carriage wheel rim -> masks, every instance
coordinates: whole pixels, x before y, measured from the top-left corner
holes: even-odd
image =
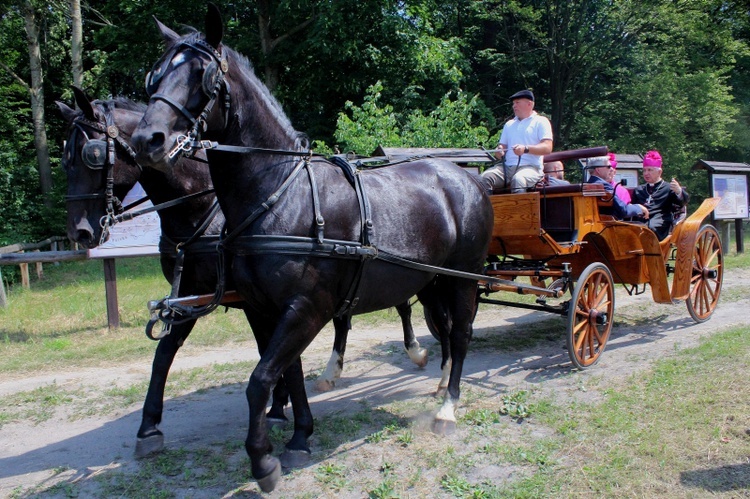
[[[575,312],[570,320],[569,341],[569,353],[574,364],[578,367],[587,367],[596,363],[603,352],[611,330],[614,307],[614,292],[611,275],[603,264],[593,264],[582,273],[584,280],[574,292],[575,304]]]
[[[712,226],[704,226],[699,233],[695,246],[693,258],[693,271],[687,303],[689,314],[698,322],[702,322],[711,317],[718,303],[723,275],[723,258],[718,234]]]

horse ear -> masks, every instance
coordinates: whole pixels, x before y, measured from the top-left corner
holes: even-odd
[[[216,5],[212,3],[208,3],[208,8],[205,21],[205,30],[206,42],[216,49],[218,49],[220,43],[223,37],[223,23],[221,13]]]
[[[61,113],[66,121],[70,123],[75,119],[77,112],[73,109],[64,103],[60,101],[55,101]]]
[[[88,97],[84,91],[76,86],[72,86],[72,88],[77,106],[80,108],[86,118],[90,120],[95,121],[96,117],[93,107]]]
[[[157,26],[161,33],[167,45],[170,46],[176,41],[180,38],[180,35],[162,23],[154,16],[153,18],[157,25]]]

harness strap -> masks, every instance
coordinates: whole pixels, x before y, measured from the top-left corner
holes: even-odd
[[[166,94],[156,93],[149,98],[152,100],[161,100],[165,102],[183,115],[192,124],[196,123],[197,118],[193,117],[191,113],[183,106],[167,95]]]
[[[361,242],[364,247],[376,247],[372,244],[374,234],[370,211],[369,201],[365,191],[361,174],[355,171],[354,178],[355,193],[357,197],[360,210],[361,230]],[[335,315],[337,317],[345,316],[349,322],[354,310],[359,300],[359,290],[362,283],[362,277],[368,264],[370,259],[363,256],[346,296]]]
[[[271,209],[291,184],[308,161],[304,159],[299,161],[289,176],[275,192],[264,202],[259,206],[239,225],[230,233],[225,235],[221,244],[227,246],[235,239],[263,213]],[[225,224],[223,233],[228,229]]]
[[[229,249],[235,254],[243,256],[263,254],[313,256],[354,260],[363,258],[373,260],[377,259],[400,266],[423,272],[491,283],[508,284],[513,282],[507,280],[495,278],[490,276],[430,265],[403,258],[370,246],[363,246],[360,242],[326,239],[320,244],[315,238],[296,236],[272,235],[251,235],[237,237]]]
[[[205,140],[194,140],[189,143],[190,149],[200,149],[213,150],[243,154],[256,153],[279,155],[290,156],[288,155],[298,156],[303,155],[307,157],[326,157],[324,154],[316,153],[311,150],[304,151],[261,148],[248,146],[241,146],[221,144],[215,141]]]
[[[310,163],[306,161],[305,164],[311,186],[312,195],[317,237],[318,242],[322,243],[324,239],[324,232],[325,222],[320,209],[320,202],[318,189],[313,170]]]
[[[187,195],[153,206],[135,212],[127,213],[123,213],[115,217],[115,222],[117,223],[130,220],[138,216],[168,208],[188,201],[198,197],[213,193],[215,189],[209,189],[199,192]],[[141,200],[128,206],[128,209],[148,199],[143,197]]]

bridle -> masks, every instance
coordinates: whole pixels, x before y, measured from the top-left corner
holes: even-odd
[[[181,114],[193,125],[187,135],[179,135],[174,148],[167,154],[170,160],[179,154],[189,153],[194,151],[193,143],[199,139],[201,133],[206,131],[206,121],[216,103],[220,98],[222,91],[224,95],[224,129],[228,124],[231,100],[229,84],[225,77],[228,70],[228,62],[221,51],[221,47],[215,49],[197,34],[179,43],[170,51],[171,57],[160,62],[146,76],[146,91],[151,100],[160,100],[166,103]],[[208,56],[211,60],[204,70],[202,84],[202,90],[209,100],[201,112],[196,117],[181,104],[165,94],[157,92],[161,80],[170,62],[184,48],[190,48]]]
[[[81,159],[86,167],[93,171],[105,170],[105,191],[87,194],[65,195],[66,202],[101,199],[105,199],[105,214],[100,220],[101,234],[99,244],[103,244],[107,240],[110,228],[116,223],[115,216],[124,211],[121,200],[114,195],[114,182],[115,144],[123,148],[131,157],[138,168],[142,171],[142,167],[136,162],[136,153],[128,143],[122,137],[118,128],[114,123],[114,119],[109,107],[105,102],[104,124],[99,121],[93,121],[83,117],[78,117],[73,120],[73,134],[70,140],[71,144],[65,147],[66,151],[63,158],[63,167],[67,170],[68,164],[74,162],[79,133],[86,139],[80,151]],[[91,139],[86,132],[85,127],[105,135],[106,139]]]

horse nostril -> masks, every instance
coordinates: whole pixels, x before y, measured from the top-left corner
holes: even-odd
[[[163,147],[165,143],[165,133],[160,132],[153,133],[150,141],[150,145],[152,149],[159,149]]]

